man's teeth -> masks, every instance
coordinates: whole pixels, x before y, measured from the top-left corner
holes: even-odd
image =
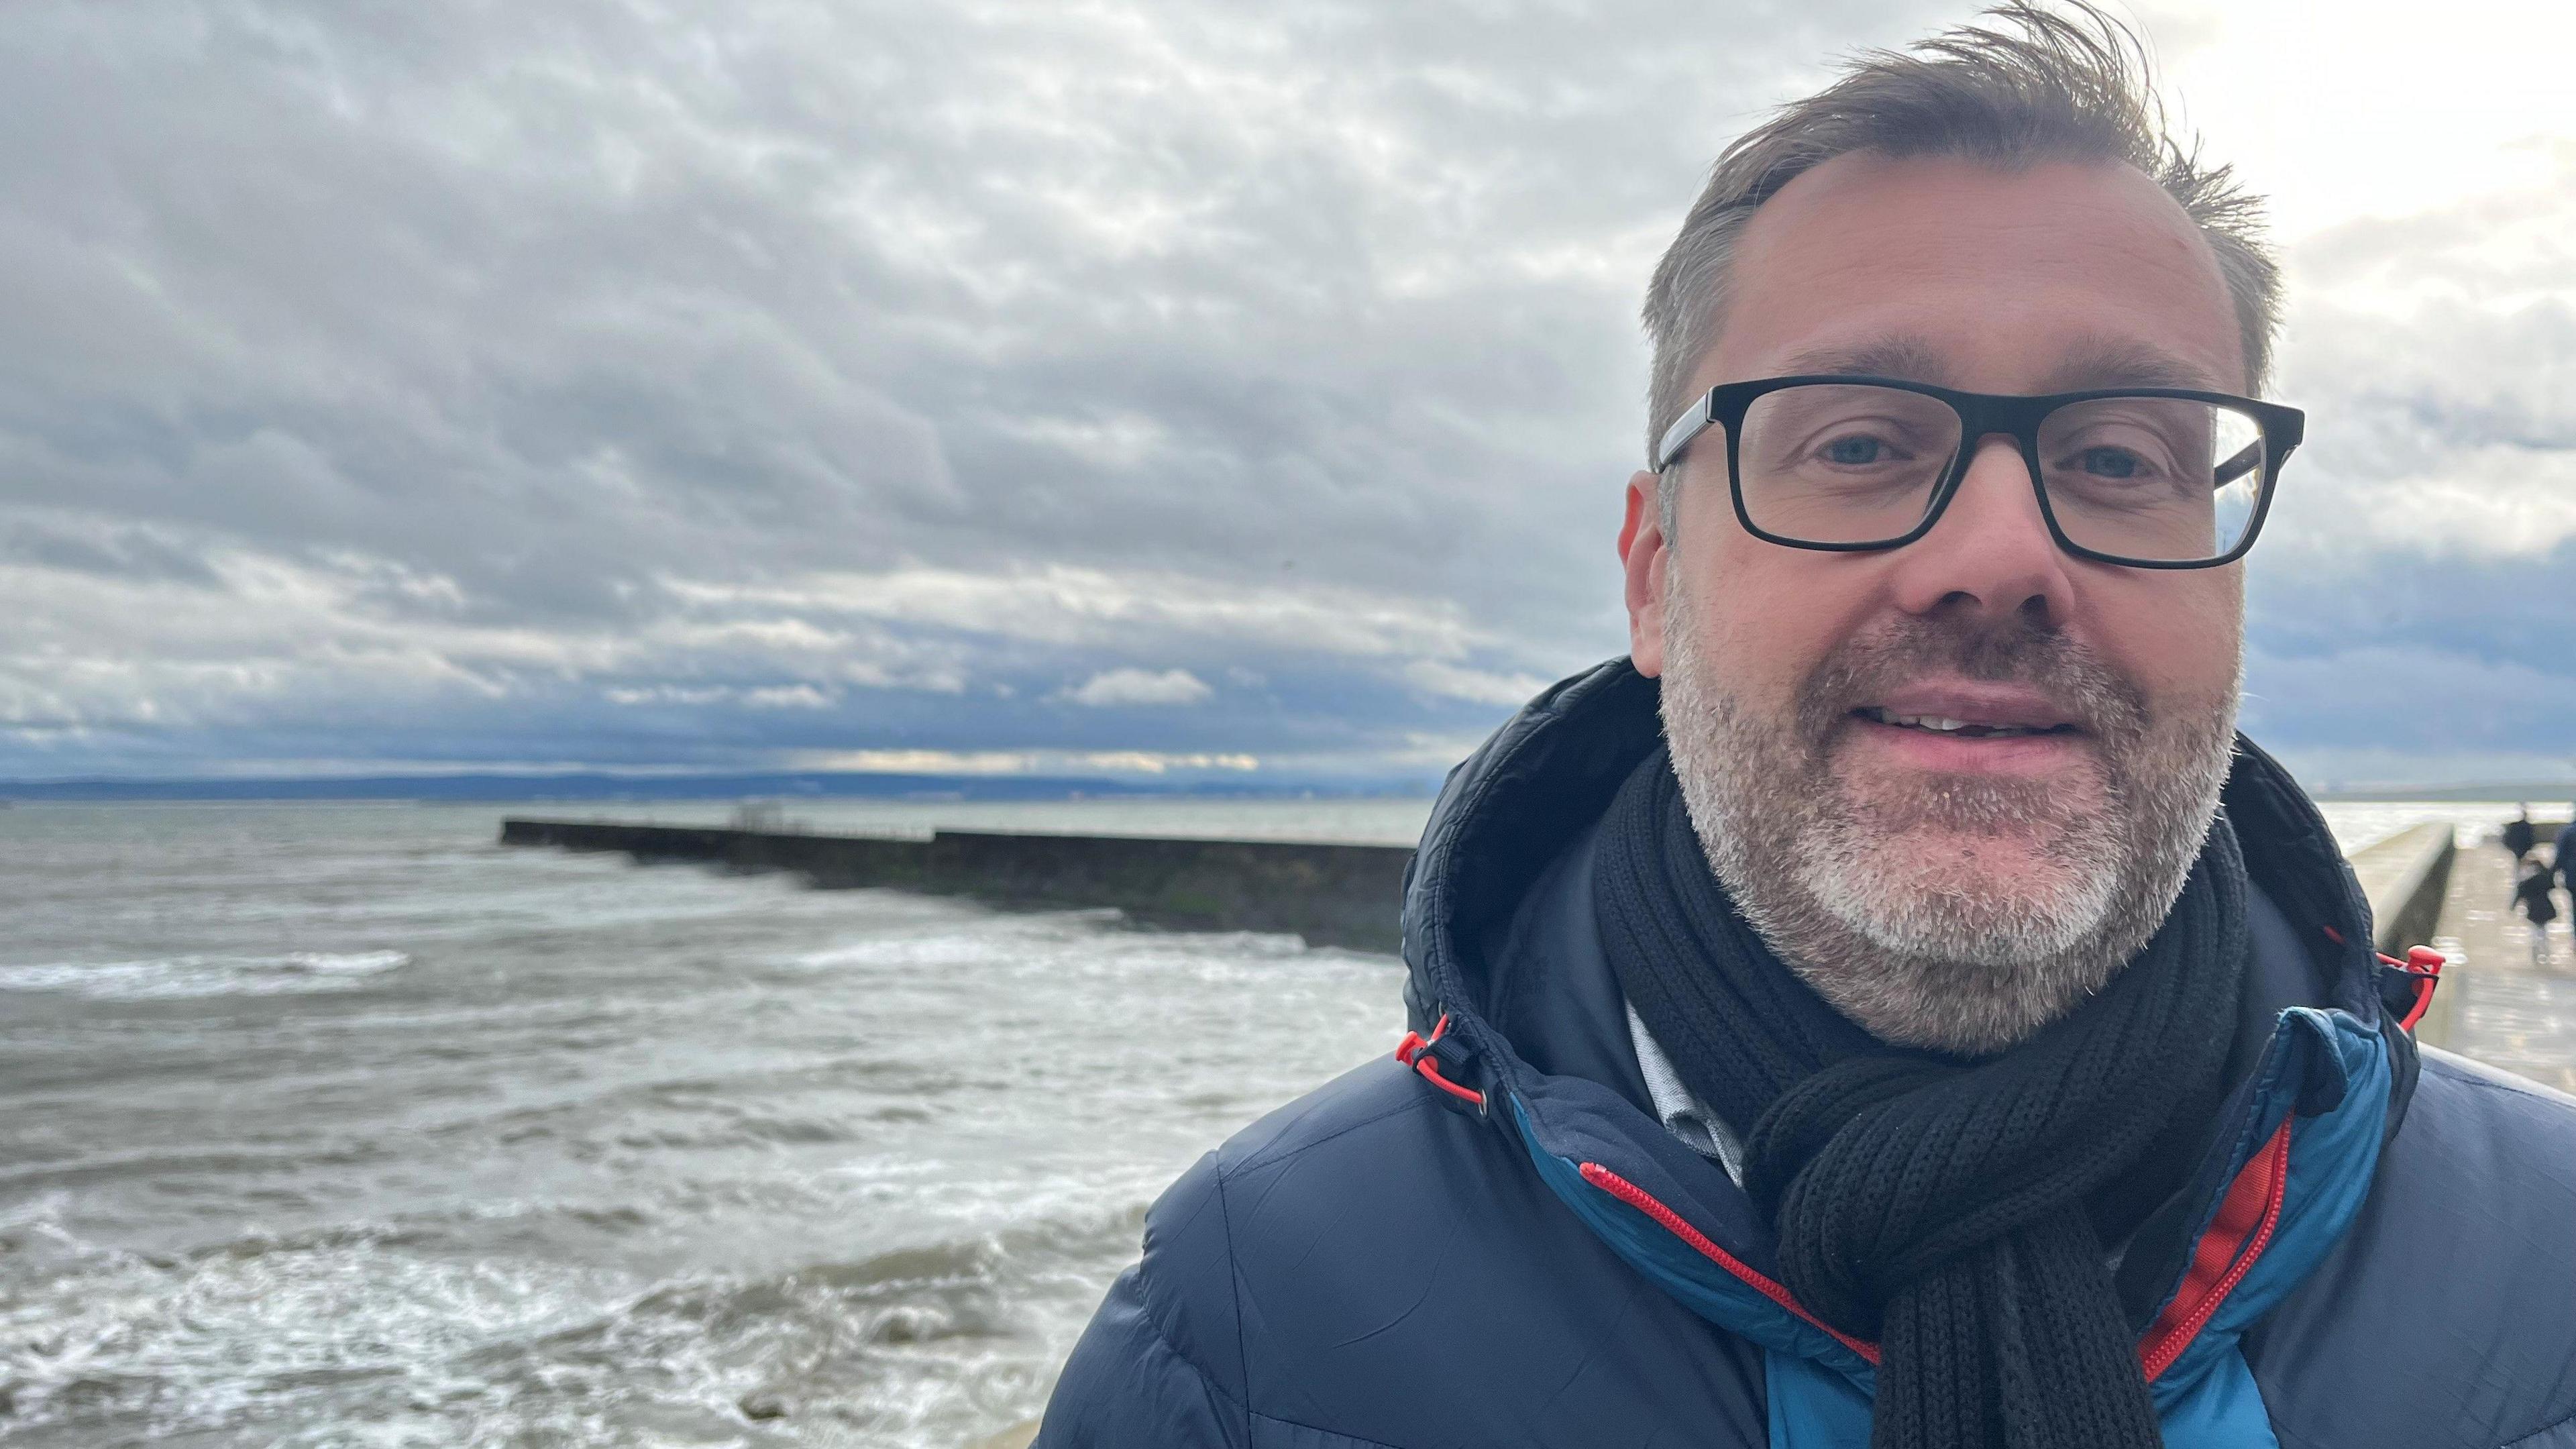
[[[1898,714],[1880,707],[1871,707],[1862,712],[1877,722],[1898,727],[1923,729],[1945,733],[1959,733],[1974,737],[1996,737],[2030,735],[2050,732],[2055,726],[2044,728],[2015,725],[1983,725],[1940,716]]]

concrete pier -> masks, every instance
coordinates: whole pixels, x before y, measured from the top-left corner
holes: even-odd
[[[1027,906],[1113,907],[1144,923],[1185,929],[1257,931],[1299,935],[1312,945],[1392,952],[1399,944],[1399,909],[1409,848],[1388,846],[946,831],[923,838],[830,836],[789,831],[515,819],[503,821],[501,844],[624,852],[639,859],[701,861],[740,870],[790,870],[824,887],[895,887]]]

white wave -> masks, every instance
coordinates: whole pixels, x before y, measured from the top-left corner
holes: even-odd
[[[133,1000],[316,992],[352,989],[368,978],[408,965],[413,957],[396,949],[341,953],[293,952],[267,956],[184,955],[166,958],[103,962],[53,962],[0,966],[0,991],[61,992],[98,1000]]]

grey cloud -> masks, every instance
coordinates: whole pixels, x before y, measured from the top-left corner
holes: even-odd
[[[1932,3],[1319,5],[1272,11],[1204,0],[1112,6],[577,3],[468,9],[217,0],[145,7],[21,5],[0,54],[0,562],[0,774],[349,758],[763,763],[778,752],[883,749],[1255,751],[1283,758],[1411,757],[1471,737],[1533,683],[1622,647],[1611,543],[1645,375],[1633,317],[1646,272],[1719,145],[1843,50],[1905,40],[1958,12]],[[2315,487],[2285,515],[2324,543],[2284,551],[2283,577],[2313,583],[2375,548],[2333,505],[2502,437],[2561,447],[2570,323],[2537,302],[2510,318],[2386,334],[2332,306],[2299,312],[2288,376],[2320,399]],[[1209,692],[1189,709],[1081,707],[1067,693],[1120,674],[1183,673]],[[2321,241],[2302,265],[2335,287],[2403,265],[2363,232]],[[2424,222],[2427,247],[2474,235],[2473,217]]]
[[[184,754],[187,733],[257,721],[369,752],[370,698],[488,731],[494,699],[534,707],[562,682],[714,710],[754,689],[957,694],[979,677],[1046,695],[1031,643],[1054,625],[1004,614],[962,623],[718,608],[674,585],[787,585],[822,574],[930,568],[1002,581],[1067,566],[1151,589],[1275,580],[1233,633],[1132,623],[1104,667],[1268,668],[1276,622],[1355,591],[1431,620],[1474,614],[1480,635],[1364,670],[1550,670],[1617,645],[1607,547],[1642,368],[1629,318],[1647,260],[1718,141],[1820,55],[1851,40],[1901,38],[1930,7],[1331,6],[1274,14],[1187,0],[1091,12],[1044,6],[581,5],[438,11],[209,0],[185,7],[26,6],[0,41],[0,330],[0,507],[20,624],[0,672],[40,751],[106,750],[113,734]],[[1390,730],[1436,722],[1400,706]]]
[[[189,547],[183,538],[161,528],[104,520],[92,514],[66,514],[31,509],[0,519],[0,568],[8,565],[148,581],[174,581],[214,588],[220,582],[201,553]]]

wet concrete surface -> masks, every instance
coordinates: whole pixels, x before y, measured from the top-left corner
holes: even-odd
[[[2432,944],[2449,958],[2441,990],[2456,993],[2450,1050],[2565,1091],[2576,1092],[2576,941],[2570,938],[2571,914],[2564,891],[2559,894],[2561,917],[2550,926],[2544,949],[2536,955],[2531,926],[2511,904],[2515,877],[2512,856],[2498,843],[2492,827],[2464,833]]]

